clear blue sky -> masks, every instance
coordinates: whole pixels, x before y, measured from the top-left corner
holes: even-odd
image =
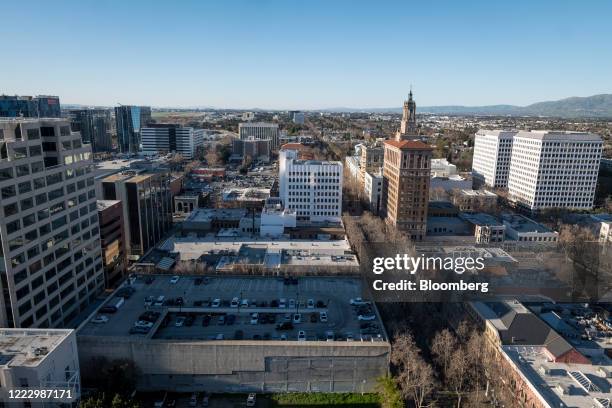
[[[523,105],[539,101],[612,92],[612,1],[336,1],[249,0],[187,1],[61,1],[30,1],[4,1],[0,9],[0,94],[58,94],[63,103],[106,104],[145,104],[155,106],[203,106],[249,108],[309,109],[331,107],[383,107],[400,106],[412,83],[418,105],[474,105],[506,103]]]

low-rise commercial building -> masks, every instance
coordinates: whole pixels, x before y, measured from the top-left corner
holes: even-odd
[[[559,235],[558,232],[553,231],[545,226],[530,219],[522,215],[512,214],[503,214],[502,219],[503,223],[506,228],[506,234],[508,238],[521,243],[557,243]]]
[[[497,196],[495,193],[485,190],[462,189],[453,193],[452,196],[452,203],[457,206],[460,211],[465,212],[476,212],[481,211],[485,212],[493,210],[497,205]]]
[[[15,408],[26,408],[34,406],[42,406],[49,407],[70,406],[77,403],[80,398],[81,391],[80,382],[80,369],[78,356],[76,335],[74,330],[58,329],[8,329],[2,328],[0,332],[0,406]],[[50,398],[43,401],[37,400],[9,398],[9,391],[19,389],[44,390],[58,390],[57,398]]]

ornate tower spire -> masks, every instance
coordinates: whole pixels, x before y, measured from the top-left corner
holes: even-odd
[[[408,138],[417,134],[416,113],[416,104],[413,98],[412,89],[409,90],[408,100],[404,101],[403,108],[403,115],[400,130],[396,136],[396,140],[403,140]]]

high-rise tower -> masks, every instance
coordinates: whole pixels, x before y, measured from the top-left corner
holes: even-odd
[[[400,131],[396,135],[396,140],[398,141],[405,140],[417,134],[416,113],[416,104],[413,98],[412,90],[410,90],[408,100],[404,101],[403,108],[403,114]]]

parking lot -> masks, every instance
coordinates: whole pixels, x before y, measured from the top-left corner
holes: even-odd
[[[133,285],[135,291],[115,313],[107,315],[110,321],[100,324],[88,323],[80,329],[84,335],[133,336],[145,336],[163,339],[246,340],[281,340],[298,341],[298,332],[303,331],[307,341],[332,339],[338,341],[374,337],[384,333],[377,317],[369,321],[358,321],[358,313],[375,315],[373,308],[368,306],[350,306],[350,299],[361,297],[361,281],[350,278],[304,277],[290,281],[267,277],[182,277],[174,284],[170,282],[172,276],[158,275],[150,283],[143,277],[137,278]],[[130,335],[130,329],[146,310],[161,312],[150,332]],[[164,306],[145,305],[145,299],[150,297],[155,299],[164,295]],[[293,327],[286,327],[277,331],[277,325],[289,321]],[[238,298],[240,305],[231,304],[233,298]],[[328,315],[326,321],[321,319],[321,313]],[[257,312],[257,320],[252,316]]]

